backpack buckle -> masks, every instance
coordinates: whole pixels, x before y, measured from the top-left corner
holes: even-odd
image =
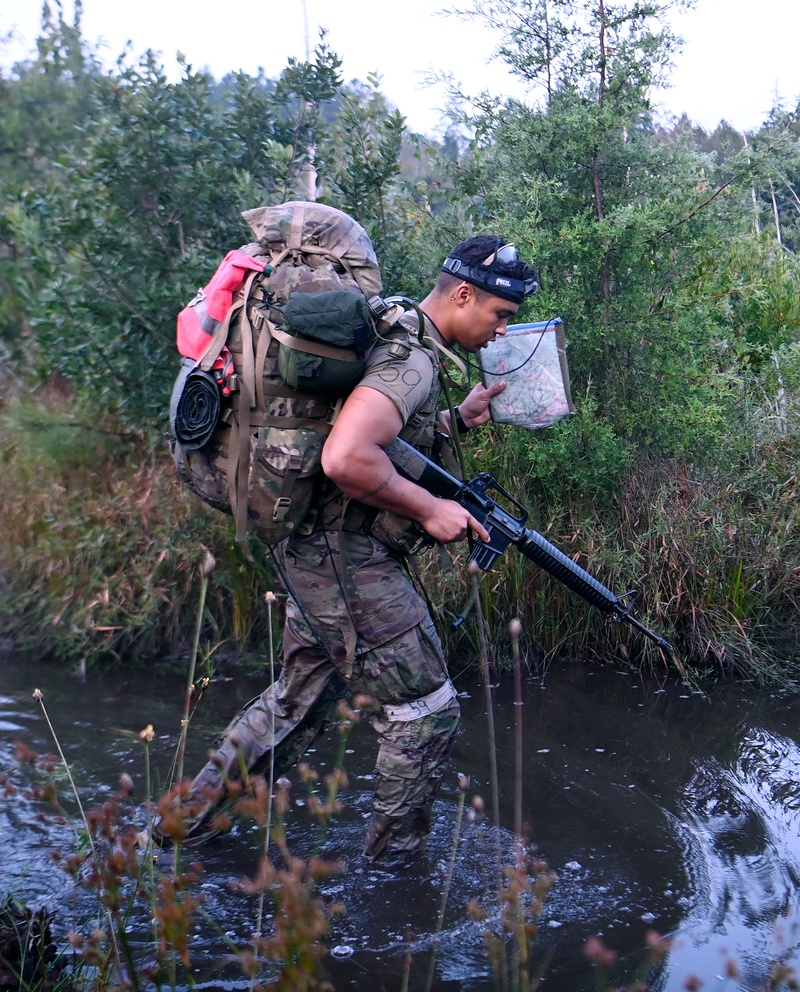
[[[273,522],[279,523],[284,521],[290,509],[292,501],[290,497],[279,497],[275,502],[272,516]]]

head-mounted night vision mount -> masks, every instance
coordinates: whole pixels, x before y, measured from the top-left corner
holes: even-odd
[[[448,255],[442,266],[442,271],[456,277],[505,300],[519,304],[523,302],[524,298],[537,292],[539,288],[539,271],[532,270],[532,277],[525,279],[517,279],[501,273],[491,271],[496,262],[507,265],[520,261],[514,244],[499,244],[494,252],[478,266],[471,266],[460,259]]]

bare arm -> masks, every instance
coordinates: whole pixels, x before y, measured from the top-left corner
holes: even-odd
[[[379,391],[360,385],[348,397],[323,448],[322,461],[323,472],[346,494],[371,506],[397,513],[416,521],[435,539],[445,542],[462,540],[471,528],[483,541],[490,537],[481,524],[456,502],[438,498],[398,474],[383,448],[396,438],[403,425],[401,416],[393,401]]]

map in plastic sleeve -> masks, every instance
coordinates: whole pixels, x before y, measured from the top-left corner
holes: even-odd
[[[550,426],[574,411],[570,394],[569,375],[565,351],[564,322],[560,317],[543,322],[509,325],[507,333],[482,349],[479,354],[484,384],[488,386],[499,379],[506,380],[506,388],[490,401],[490,410],[493,422],[534,429]]]

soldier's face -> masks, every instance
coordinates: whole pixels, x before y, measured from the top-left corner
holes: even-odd
[[[456,337],[457,342],[467,351],[476,352],[498,337],[506,334],[509,319],[515,315],[519,308],[517,304],[504,300],[486,293],[474,293],[472,303],[463,308]]]

